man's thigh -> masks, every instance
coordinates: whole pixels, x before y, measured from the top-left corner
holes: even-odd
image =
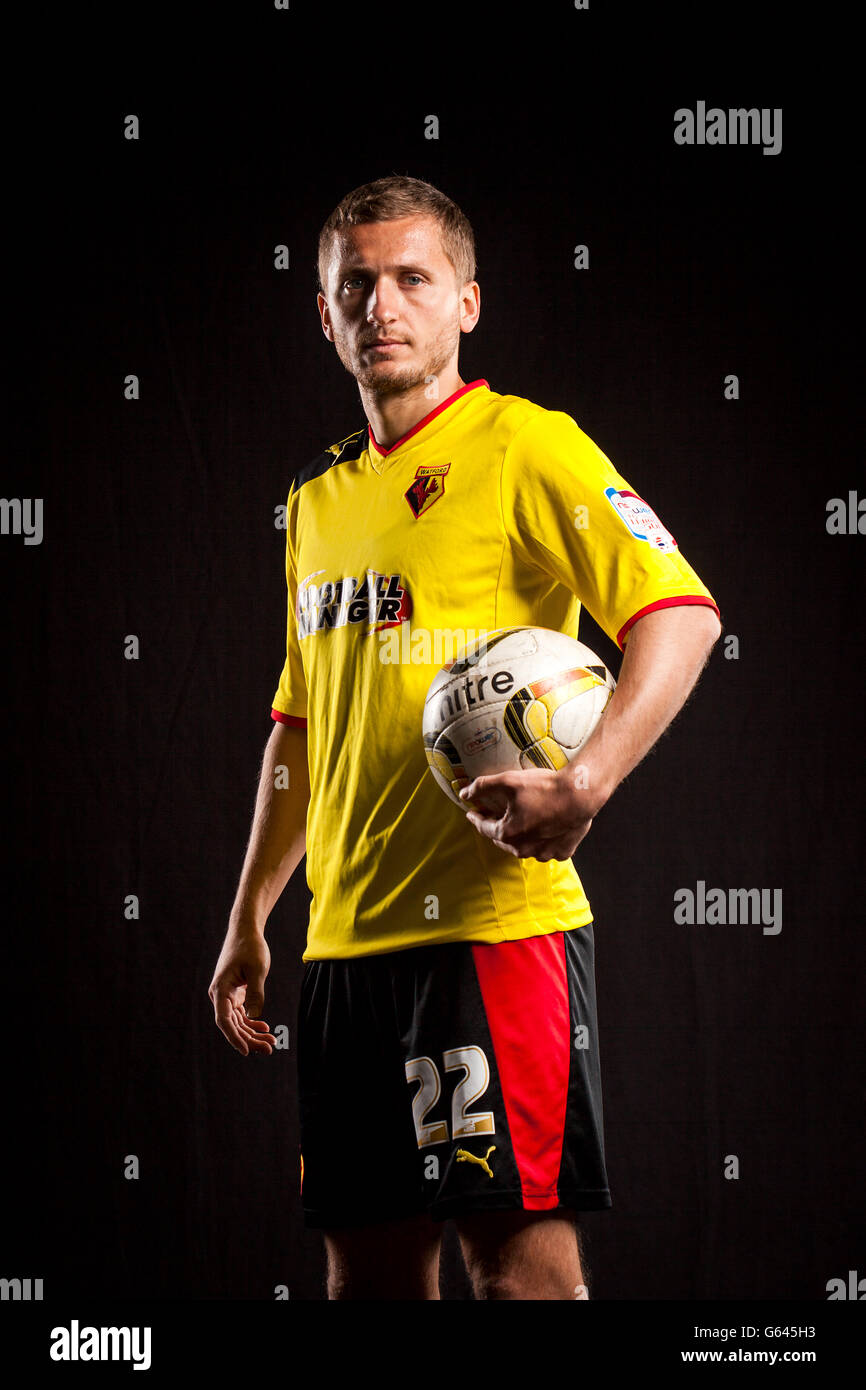
[[[323,1233],[327,1256],[327,1290],[329,1299],[346,1300],[430,1300],[439,1298],[439,1261],[441,1242],[441,1226],[425,1214],[416,1217],[378,1223],[369,1226],[325,1229]]]
[[[455,1219],[461,1249],[476,1300],[569,1300],[589,1298],[575,1213],[562,1208],[550,1212],[500,1211],[469,1213]],[[327,1259],[327,1293],[331,1300],[438,1300],[442,1225],[426,1215],[362,1227],[324,1230]]]
[[[467,1213],[455,1220],[464,1259],[477,1300],[563,1300],[588,1299],[587,1278],[575,1212],[559,1208],[548,1212],[515,1211]]]

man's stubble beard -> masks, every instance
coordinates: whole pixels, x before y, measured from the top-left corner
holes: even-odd
[[[388,374],[380,373],[372,366],[365,365],[360,353],[355,357],[346,337],[334,331],[334,344],[340,360],[348,372],[354,376],[360,386],[380,396],[406,392],[420,385],[427,384],[430,377],[438,377],[453,358],[460,336],[459,322],[456,318],[453,324],[447,324],[428,347],[426,361],[421,367],[411,366]]]

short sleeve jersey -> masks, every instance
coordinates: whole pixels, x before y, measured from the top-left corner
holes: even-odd
[[[430,681],[461,639],[511,626],[540,626],[577,636],[582,604],[622,650],[637,618],[658,607],[687,604],[718,606],[661,521],[568,414],[493,391],[484,379],[471,382],[440,403],[388,450],[379,446],[370,425],[336,444],[297,475],[288,495],[286,563],[288,610],[286,661],[271,705],[274,720],[306,723],[311,794],[307,819],[307,879],[312,895],[304,960],[361,956],[450,941],[499,942],[571,929],[593,919],[573,861],[542,861],[508,855],[479,833],[440,789],[428,768],[422,736],[422,713]]]

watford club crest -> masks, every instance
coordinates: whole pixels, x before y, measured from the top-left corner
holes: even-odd
[[[404,495],[416,519],[426,511],[445,493],[445,476],[452,465],[448,462],[440,465],[421,466],[417,469],[415,479]]]

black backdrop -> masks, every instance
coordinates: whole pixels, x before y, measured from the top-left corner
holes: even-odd
[[[570,413],[656,508],[719,601],[738,659],[718,643],[698,690],[673,729],[607,805],[575,857],[595,912],[606,1139],[614,1209],[584,1220],[596,1300],[827,1299],[827,1281],[866,1268],[862,1204],[863,706],[860,605],[866,537],[827,534],[827,500],[866,487],[853,413],[857,332],[850,85],[803,77],[810,42],[776,6],[727,7],[717,18],[592,3],[588,13],[555,4],[507,19],[497,5],[425,11],[253,6],[175,16],[54,17],[12,47],[20,81],[6,121],[8,390],[3,496],[45,499],[42,544],[0,535],[6,648],[5,1221],[2,1275],[43,1277],[46,1295],[192,1300],[323,1299],[321,1237],[304,1231],[297,1194],[298,1132],[293,1050],[242,1060],[215,1029],[207,991],[241,865],[285,638],[284,535],[272,522],[297,467],[364,422],[356,389],[318,326],[313,266],[319,226],[346,190],[391,171],[438,184],[462,206],[476,229],[482,319],[461,347],[461,375]],[[673,112],[697,104],[783,108],[783,152],[675,145]],[[294,1031],[308,893],[299,870],[271,916],[272,960],[264,1017]],[[676,924],[674,892],[708,886],[782,889],[783,927]],[[442,1287],[450,1299],[471,1296],[449,1234]],[[618,670],[618,653],[586,616],[580,635]],[[123,659],[126,634],[139,635],[140,660]],[[140,400],[123,399],[127,374],[140,377]],[[573,268],[576,244],[589,246],[590,269]],[[140,140],[123,139],[128,114],[140,117]],[[285,243],[291,268],[274,270],[274,246]],[[739,377],[739,400],[724,399],[727,374]],[[140,898],[140,918],[124,917],[127,895]],[[429,114],[439,117],[439,140],[424,139]],[[124,1177],[126,1155],[138,1156],[140,1177]],[[739,1157],[739,1178],[725,1178],[726,1155]]]

